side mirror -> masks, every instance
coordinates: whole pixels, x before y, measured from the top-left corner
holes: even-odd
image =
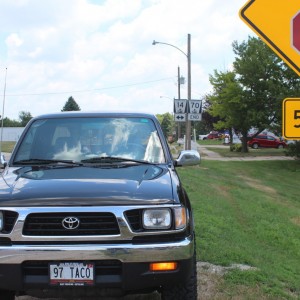
[[[7,164],[7,161],[6,161],[4,156],[1,152],[0,157],[0,168],[5,168]]]
[[[200,163],[201,159],[200,154],[198,151],[194,150],[185,150],[181,151],[177,159],[175,159],[175,166],[185,166],[196,165]]]

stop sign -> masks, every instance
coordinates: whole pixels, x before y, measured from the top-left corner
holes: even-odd
[[[292,21],[292,43],[294,48],[300,53],[300,10],[294,17]]]

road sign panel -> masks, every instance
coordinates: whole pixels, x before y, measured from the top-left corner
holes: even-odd
[[[300,18],[299,13],[300,6],[299,1],[291,0],[249,0],[244,7],[240,10],[240,17],[253,31],[257,33],[264,42],[280,57],[300,76],[300,54],[298,48],[300,48],[300,43],[299,39],[300,31]]]
[[[200,100],[189,100],[189,113],[195,114],[199,114],[201,111],[202,105],[202,101]]]
[[[202,114],[197,113],[193,114],[194,113],[189,113],[188,116],[188,120],[193,121],[201,121],[202,119]]]
[[[300,12],[296,12],[298,13],[294,16],[292,23],[292,43],[294,48],[300,53],[300,33]]]
[[[176,114],[175,112],[174,116],[174,120],[177,122],[185,122],[186,120],[186,114],[182,113],[184,114]]]
[[[185,99],[174,99],[174,113],[185,113],[186,111],[186,106],[187,100]]]
[[[300,140],[300,98],[286,98],[283,102],[283,111],[282,115],[283,117],[283,135],[286,139],[299,140]]]

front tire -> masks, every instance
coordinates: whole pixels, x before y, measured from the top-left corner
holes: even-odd
[[[193,268],[189,278],[188,279],[185,283],[176,285],[174,286],[163,287],[161,291],[161,299],[164,300],[197,300],[197,275],[196,258],[196,254],[194,254],[193,259]]]
[[[253,143],[252,146],[253,149],[258,149],[259,145],[257,143]]]

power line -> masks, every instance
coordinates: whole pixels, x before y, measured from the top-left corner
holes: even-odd
[[[160,79],[155,80],[147,81],[136,83],[127,84],[115,86],[99,88],[98,89],[94,89],[80,90],[74,91],[54,92],[35,93],[17,94],[8,94],[5,96],[10,97],[29,96],[35,96],[50,95],[67,94],[84,93],[98,91],[113,89],[128,87],[133,86],[148,84],[156,82],[169,80],[175,78],[173,77],[169,77]]]

